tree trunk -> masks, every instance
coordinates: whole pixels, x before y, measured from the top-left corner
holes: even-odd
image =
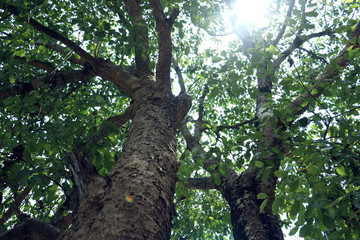
[[[176,129],[178,120],[186,114],[179,115],[179,107],[184,106],[181,97],[176,98],[172,96],[162,97],[147,87],[143,94],[139,94],[132,104],[132,125],[129,130],[126,144],[120,157],[115,164],[108,178],[94,177],[87,187],[84,197],[81,202],[73,228],[60,235],[57,240],[74,239],[109,239],[170,239],[171,222],[174,212],[173,198],[175,187],[178,166],[176,152]],[[186,106],[186,112],[190,107]]]
[[[250,168],[238,176],[228,176],[225,181],[221,190],[230,207],[233,230],[233,235],[235,240],[283,240],[283,234],[279,224],[277,216],[273,215],[271,208],[273,200],[273,197],[269,198],[267,205],[261,213],[260,210],[260,206],[264,199],[257,199],[257,195],[262,192],[269,195],[269,191],[273,192],[272,190],[275,186],[276,179],[269,179],[264,183],[258,175],[258,169]],[[267,192],[264,188],[268,188]],[[269,178],[275,178],[270,176]]]

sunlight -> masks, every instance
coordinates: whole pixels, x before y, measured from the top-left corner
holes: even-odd
[[[236,1],[233,8],[233,14],[236,19],[237,24],[256,27],[264,27],[268,22],[268,11],[270,4],[270,0],[236,0]]]

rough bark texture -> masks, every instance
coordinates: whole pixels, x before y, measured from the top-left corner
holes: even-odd
[[[265,182],[262,182],[262,179],[258,177],[258,170],[251,168],[239,175],[229,175],[223,181],[220,190],[230,206],[231,214],[231,218],[233,229],[233,235],[235,240],[283,240],[283,235],[276,216],[272,215],[271,208],[272,202],[270,199],[262,214],[259,210],[263,199],[257,199],[257,194],[261,192],[265,192],[268,194],[273,191],[277,179],[269,179]]]
[[[21,240],[50,240],[55,239],[56,235],[58,234],[59,230],[52,225],[48,223],[45,223],[37,219],[27,218],[18,225],[17,225],[12,229],[4,233],[0,233],[0,240],[8,240],[12,239]]]
[[[170,235],[171,222],[174,211],[173,198],[178,166],[176,154],[176,124],[179,111],[179,104],[184,102],[172,96],[160,98],[158,93],[148,87],[141,98],[137,98],[133,104],[132,123],[124,150],[107,179],[100,177],[94,177],[88,185],[83,199],[80,205],[76,220],[72,229],[61,235],[58,239],[149,239],[169,239]]]

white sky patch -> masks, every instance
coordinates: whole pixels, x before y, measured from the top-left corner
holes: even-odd
[[[263,27],[267,25],[268,23],[268,16],[270,4],[271,0],[237,0],[235,3],[232,11],[237,20],[237,24],[242,25],[258,27]]]

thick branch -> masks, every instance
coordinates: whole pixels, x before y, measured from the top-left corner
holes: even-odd
[[[133,26],[133,30],[132,34],[134,39],[135,57],[136,66],[140,77],[145,77],[153,74],[150,69],[149,65],[150,61],[148,53],[149,44],[148,33],[148,27],[144,24],[143,20],[142,11],[140,5],[140,1],[134,0],[125,0],[125,4],[128,10],[130,16],[130,20]]]
[[[193,136],[192,135],[188,128],[187,128],[185,120],[183,120],[180,124],[179,130],[180,130],[187,144],[188,149],[193,153],[194,158],[200,158],[204,159],[207,153],[203,148],[197,139]],[[211,159],[204,161],[204,169],[206,169],[211,165],[217,165],[218,163]]]
[[[218,171],[218,168],[211,168],[209,167],[213,165],[218,166],[219,162],[215,160],[215,158],[211,156],[210,158],[206,159],[205,158],[207,154],[207,153],[203,148],[197,139],[196,140],[194,136],[193,137],[186,125],[186,123],[184,119],[180,124],[179,130],[180,130],[187,144],[188,149],[192,152],[194,158],[204,159],[203,160],[203,168],[210,173],[214,173]],[[234,170],[229,168],[227,170],[230,176],[237,173]]]
[[[160,90],[164,93],[170,93],[171,91],[170,76],[170,72],[172,56],[172,50],[171,29],[174,22],[179,13],[179,9],[174,9],[170,17],[168,18],[165,17],[161,3],[159,0],[151,0],[150,3],[152,7],[153,13],[156,23],[156,28],[158,35],[159,54],[158,61],[156,67],[156,83]]]
[[[86,71],[80,70],[76,70],[78,71],[58,72],[46,77],[36,79],[31,82],[21,84],[0,92],[0,100],[12,96],[28,93],[47,84],[53,86],[60,85],[64,85],[71,82],[75,82],[89,79],[95,76],[94,74]]]
[[[37,219],[27,218],[21,223],[17,225],[12,229],[6,232],[0,234],[0,240],[17,240],[21,239],[40,240],[54,240],[59,232],[59,229],[56,228],[52,225],[48,223],[43,222]]]
[[[87,52],[74,42],[64,36],[53,30],[43,25],[31,17],[23,19],[25,20],[26,19],[28,24],[29,24],[36,29],[45,34],[61,42],[78,54],[81,57],[87,60],[91,60],[94,58],[89,54]],[[20,12],[19,11],[15,6],[9,5],[5,5],[6,10],[17,16],[18,16]]]
[[[217,187],[215,183],[208,177],[200,177],[198,178],[188,178],[187,181],[186,186],[190,189],[208,190],[211,189],[217,189]]]
[[[75,210],[76,211],[85,192],[86,187],[88,183],[92,180],[94,176],[99,176],[97,171],[94,165],[84,156],[82,154],[78,149],[75,149],[71,152],[66,153],[67,160],[68,162],[68,166],[73,176],[73,181],[75,186],[74,193],[72,197],[74,198]]]
[[[299,96],[292,102],[291,106],[294,115],[299,115],[303,113],[308,109],[309,105],[305,104],[309,99],[318,97],[323,93],[318,87],[324,88],[324,84],[330,85],[335,77],[339,75],[341,69],[343,69],[351,60],[348,55],[348,50],[350,47],[354,49],[359,49],[360,47],[359,39],[360,33],[360,20],[356,26],[354,31],[346,45],[338,55],[336,59],[336,64],[330,64],[318,75],[316,79],[316,83],[311,86],[307,91]]]
[[[128,121],[130,120],[131,116],[131,110],[132,110],[131,106],[127,108],[124,113],[117,115],[111,117],[107,119],[102,123],[100,128],[97,133],[93,139],[93,142],[97,142],[109,135],[112,132],[111,129],[116,128],[118,128],[122,126]]]
[[[97,59],[90,63],[93,71],[96,75],[101,77],[106,80],[118,86],[125,95],[133,99],[140,97],[137,95],[142,95],[142,90],[149,88],[155,87],[155,84],[153,80],[146,79],[140,79],[129,73],[119,66],[113,63],[112,61],[101,58],[97,58]]]

